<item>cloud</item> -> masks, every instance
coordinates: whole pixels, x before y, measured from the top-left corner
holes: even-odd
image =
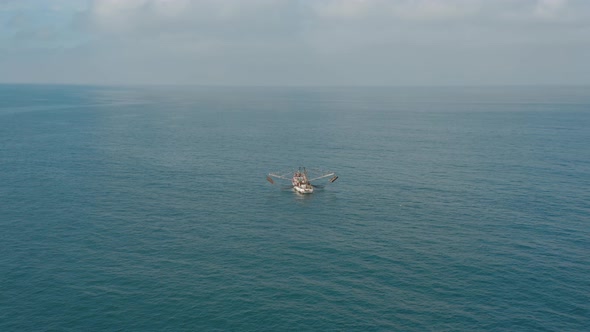
[[[202,45],[241,45],[245,39],[253,43],[265,42],[271,47],[277,43],[281,49],[285,43],[299,43],[301,47],[318,47],[319,51],[377,44],[414,41],[418,43],[457,42],[487,43],[508,42],[522,42],[524,34],[536,38],[553,38],[553,34],[535,35],[548,28],[539,28],[534,25],[551,23],[550,29],[556,31],[572,25],[587,26],[590,15],[582,9],[590,9],[590,6],[579,0],[575,3],[562,0],[310,0],[128,0],[93,0],[89,9],[86,21],[90,33],[98,40],[118,41],[129,44],[153,41],[158,43],[177,44],[184,49],[189,49],[188,44],[200,49]]]
[[[35,63],[40,67],[51,59],[51,68],[60,68],[61,80],[110,82],[233,84],[442,84],[450,82],[497,82],[533,79],[537,72],[529,68],[518,77],[518,68],[536,65],[539,73],[548,72],[548,67],[558,72],[560,66],[572,73],[579,69],[582,81],[586,61],[580,61],[590,48],[590,2],[583,0],[216,0],[88,0],[84,1],[0,0],[0,15],[5,27],[0,33],[3,63],[0,67],[18,75]],[[535,57],[535,61],[523,61],[523,54]],[[552,81],[557,75],[547,74],[546,81]]]
[[[283,30],[298,19],[297,10],[300,1],[284,0],[252,0],[248,1],[230,0],[199,0],[195,1],[183,0],[176,1],[156,0],[133,0],[129,1],[99,0],[92,3],[90,19],[93,26],[100,32],[109,32],[125,34],[141,34],[155,32],[162,33],[195,33],[201,35],[209,34],[231,36],[233,31],[237,31],[241,34],[247,34],[251,31],[257,34],[269,34],[276,29]]]
[[[552,19],[557,17],[566,8],[567,4],[567,0],[539,0],[536,5],[533,13],[535,17],[546,19]]]
[[[398,1],[376,0],[344,0],[340,1],[336,0],[315,1],[311,6],[315,13],[320,17],[346,19],[357,19],[373,17],[387,17],[392,19],[425,20],[453,19],[467,16],[474,13],[480,5],[480,1],[454,0],[441,1],[431,0]]]

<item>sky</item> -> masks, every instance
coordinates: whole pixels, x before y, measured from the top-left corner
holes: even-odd
[[[532,85],[543,84],[590,85],[590,1],[584,0],[0,0],[0,83],[229,85],[236,86],[376,86]]]

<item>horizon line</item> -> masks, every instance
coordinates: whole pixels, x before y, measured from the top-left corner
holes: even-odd
[[[58,86],[100,87],[181,87],[204,88],[436,88],[487,88],[498,87],[590,87],[590,83],[583,84],[545,83],[533,83],[479,84],[411,84],[406,85],[400,84],[361,84],[357,85],[349,84],[344,84],[340,85],[334,84],[207,84],[197,83],[193,84],[173,83],[85,83],[63,82],[0,82],[0,85]]]

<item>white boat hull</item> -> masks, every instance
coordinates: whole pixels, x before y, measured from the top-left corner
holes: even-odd
[[[293,189],[297,192],[301,194],[309,194],[313,193],[313,188],[311,185],[305,186],[295,186],[297,185],[293,186]]]

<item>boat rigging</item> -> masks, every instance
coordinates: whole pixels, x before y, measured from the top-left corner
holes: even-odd
[[[329,172],[316,169],[310,169],[309,171],[304,167],[299,167],[297,170],[285,172],[281,172],[269,173],[266,178],[271,184],[275,183],[274,179],[286,180],[291,182],[291,188],[301,194],[310,194],[314,192],[314,188],[320,187],[322,186],[313,184],[310,182],[322,179],[329,178],[328,183],[332,183],[338,179],[338,176],[333,172]]]

